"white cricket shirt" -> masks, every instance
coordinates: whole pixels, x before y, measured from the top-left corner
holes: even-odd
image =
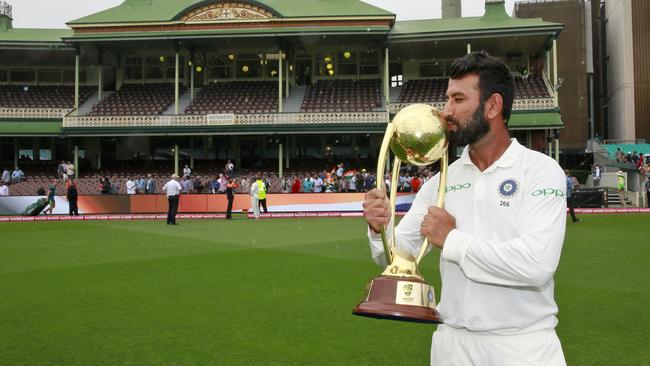
[[[455,218],[457,228],[451,231],[446,239],[440,261],[440,268],[442,284],[440,302],[437,307],[445,323],[453,327],[499,334],[519,334],[544,329],[553,329],[556,325],[558,308],[554,299],[554,273],[557,268],[564,238],[566,217],[565,176],[558,164],[550,157],[523,147],[513,138],[511,145],[493,165],[481,172],[470,160],[467,146],[457,161],[450,165],[446,184],[445,209]],[[397,246],[407,250],[416,257],[424,239],[420,234],[420,226],[429,206],[435,205],[439,181],[438,173],[434,178],[425,183],[417,195],[411,208],[396,228]],[[380,236],[369,231],[373,259],[380,265],[386,264]]]
[[[163,186],[163,189],[168,197],[171,196],[176,196],[180,194],[182,189],[180,183],[173,179],[169,181]]]

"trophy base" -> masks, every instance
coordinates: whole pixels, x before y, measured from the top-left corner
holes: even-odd
[[[353,310],[354,315],[383,319],[387,319],[411,322],[440,324],[444,322],[434,307],[433,289],[424,281],[414,278],[406,278],[383,276],[378,276],[368,286],[365,298]]]

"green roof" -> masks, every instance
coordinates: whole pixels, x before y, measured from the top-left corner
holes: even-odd
[[[70,36],[74,33],[71,29],[56,29],[34,28],[21,28],[17,29],[10,29],[0,33],[0,43],[40,43],[63,44],[62,38]]]
[[[478,17],[452,18],[403,21],[396,22],[390,34],[390,38],[413,37],[430,34],[442,36],[460,34],[464,36],[470,35],[473,33],[478,33],[482,35],[512,32],[525,33],[526,31],[537,32],[558,33],[563,27],[561,23],[546,22],[539,18],[512,18],[506,12],[503,3],[487,3],[484,16]]]
[[[110,40],[127,38],[131,40],[144,39],[161,38],[165,39],[170,38],[200,38],[242,36],[264,36],[306,34],[335,34],[340,33],[345,34],[360,33],[364,34],[379,33],[385,34],[391,29],[387,26],[333,26],[329,27],[277,27],[246,29],[211,29],[205,30],[169,31],[147,32],[87,33],[82,33],[69,37],[75,41],[92,40]]]
[[[539,129],[562,128],[563,124],[560,113],[556,112],[543,112],[521,113],[517,113],[513,112],[508,122],[508,129]]]
[[[0,120],[0,135],[8,135],[15,136],[22,135],[45,136],[58,136],[60,133],[62,125],[62,120],[31,120],[28,119],[24,120]]]
[[[81,18],[66,23],[72,25],[115,23],[162,22],[171,21],[195,6],[206,5],[209,1],[193,0],[125,0],[121,5]],[[265,8],[283,18],[306,17],[361,16],[396,16],[392,13],[359,0],[300,0],[299,4],[294,0],[239,0]]]

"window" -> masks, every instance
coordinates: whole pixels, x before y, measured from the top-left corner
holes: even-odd
[[[165,64],[165,57],[150,57],[146,59],[145,74],[145,79],[163,79],[163,71]],[[175,65],[175,59],[172,59],[172,64]]]
[[[360,75],[378,75],[380,67],[379,56],[378,52],[374,51],[367,51],[360,54]]]
[[[33,160],[34,158],[34,154],[32,149],[19,149],[19,160]]]
[[[39,160],[44,161],[48,161],[52,160],[52,156],[51,151],[50,149],[39,149]]]
[[[23,69],[19,70],[12,70],[11,73],[11,80],[14,82],[35,82],[36,79],[36,75],[35,70],[26,69]]]
[[[126,58],[125,63],[125,80],[138,80],[142,79],[142,58]]]
[[[399,87],[403,86],[403,75],[396,75],[391,77],[391,87]]]
[[[420,63],[420,77],[441,77],[445,76],[445,68],[443,63],[438,61],[431,63]]]
[[[38,72],[38,76],[39,82],[43,82],[60,83],[62,79],[61,71],[59,70],[39,70]]]

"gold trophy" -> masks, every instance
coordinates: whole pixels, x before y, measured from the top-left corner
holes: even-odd
[[[444,204],[448,159],[447,154],[446,123],[438,110],[426,104],[413,104],[399,111],[387,127],[380,151],[377,170],[377,187],[385,193],[386,189],[382,173],[387,162],[389,147],[395,156],[392,173],[390,197],[391,221],[393,232],[391,243],[387,241],[384,227],[381,228],[381,236],[388,265],[382,274],[374,279],[367,285],[364,299],[353,309],[353,314],[362,316],[425,323],[442,323],[442,319],[435,307],[435,299],[434,290],[419,273],[418,266],[428,247],[428,242],[426,237],[417,258],[396,247],[394,229],[397,185],[401,162],[405,162],[419,166],[430,165],[441,159],[440,181],[436,206],[442,208]]]

